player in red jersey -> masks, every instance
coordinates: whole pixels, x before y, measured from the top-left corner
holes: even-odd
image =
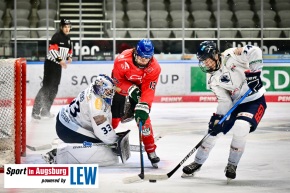
[[[156,146],[154,140],[153,131],[149,114],[155,94],[156,87],[161,70],[160,66],[155,58],[153,57],[154,53],[154,47],[152,43],[149,39],[142,39],[137,44],[136,48],[128,49],[124,51],[115,59],[112,73],[112,77],[114,78],[116,86],[117,86],[116,93],[113,99],[112,112],[112,124],[113,128],[117,127],[120,121],[123,123],[135,119],[138,124],[140,120],[143,124],[142,131],[142,140],[149,159],[151,162],[153,167],[158,167],[157,163],[161,160],[155,153]]]

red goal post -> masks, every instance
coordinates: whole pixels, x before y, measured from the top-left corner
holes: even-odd
[[[26,150],[26,60],[22,58],[17,59],[0,59],[0,173],[4,171],[4,164],[21,164],[21,156],[25,156]]]

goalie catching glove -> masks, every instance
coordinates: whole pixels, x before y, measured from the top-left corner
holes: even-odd
[[[135,108],[135,119],[138,124],[140,120],[141,121],[143,125],[144,125],[149,116],[150,109],[149,108],[148,104],[144,102],[141,102],[137,104]]]
[[[136,85],[131,85],[133,86],[129,87],[128,92],[129,96],[137,103],[139,102],[139,99],[141,95],[141,91],[140,90]]]
[[[216,114],[214,113],[210,120],[209,124],[209,128],[208,132],[211,136],[215,136],[221,132],[225,131],[224,130],[223,125],[224,127],[224,123],[220,124],[217,123],[223,118],[223,115]]]
[[[251,72],[250,70],[246,70],[245,73],[246,79],[248,86],[253,92],[257,92],[263,85],[262,84],[261,78],[260,77],[261,71]]]

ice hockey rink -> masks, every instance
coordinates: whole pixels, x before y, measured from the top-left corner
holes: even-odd
[[[224,174],[224,169],[227,163],[229,148],[232,136],[231,132],[224,136],[220,137],[206,162],[194,178],[187,179],[181,178],[182,171],[182,167],[168,180],[151,183],[144,181],[125,185],[122,181],[124,178],[140,174],[140,154],[137,152],[131,152],[131,158],[124,164],[120,163],[116,166],[102,167],[99,168],[99,188],[95,189],[4,189],[4,180],[3,174],[0,174],[0,192],[11,193],[60,193],[69,192],[132,193],[225,193],[262,193],[290,193],[290,103],[268,103],[268,107],[264,116],[256,132],[249,134],[245,152],[241,160],[237,170],[237,178],[228,184]],[[215,110],[217,103],[154,103],[151,113],[151,117],[155,135],[162,136],[157,142],[157,153],[161,160],[158,169],[153,169],[150,164],[145,153],[144,154],[145,173],[156,174],[166,174],[172,170],[190,151],[204,136],[210,116]],[[35,146],[51,143],[57,136],[55,132],[55,119],[38,121],[39,122],[32,121],[30,116],[31,112],[31,106],[27,106],[27,144]],[[38,151],[32,151],[27,148],[27,156],[21,159],[23,163],[33,164],[38,163],[45,163],[41,158],[41,154],[50,150]],[[134,122],[123,124],[119,126],[117,133],[130,128],[130,144],[138,144],[138,129]],[[57,114],[58,110],[61,106],[52,106],[52,113]],[[193,161],[195,153],[183,164],[185,165]]]

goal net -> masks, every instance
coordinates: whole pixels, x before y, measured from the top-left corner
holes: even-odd
[[[21,155],[25,156],[26,148],[26,59],[0,59],[0,172],[4,172],[4,164],[15,164],[21,163]]]

